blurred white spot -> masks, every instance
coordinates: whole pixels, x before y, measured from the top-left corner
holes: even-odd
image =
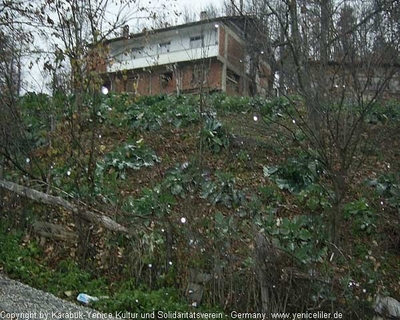
[[[102,137],[101,133],[100,135],[99,133],[98,138],[101,139]]]
[[[139,300],[137,299],[134,301],[137,303],[139,303]]]
[[[102,94],[107,95],[109,91],[108,88],[103,86],[101,89]]]
[[[295,119],[293,119],[292,122],[294,125],[296,123]]]
[[[349,282],[348,287],[351,287],[349,288],[354,287],[359,287],[360,284],[355,281],[351,279]]]
[[[26,163],[30,163],[30,159],[28,158],[26,158]]]
[[[258,121],[258,117],[255,115],[254,114],[253,119],[254,121]]]
[[[219,28],[219,25],[217,24],[214,25],[215,28]]]
[[[173,265],[172,261],[169,261],[169,265],[172,266]]]
[[[152,264],[148,264],[148,267],[151,268],[152,268]]]
[[[186,223],[186,218],[184,217],[182,217],[180,221],[181,221],[182,224]]]
[[[189,163],[188,162],[184,162],[181,166],[182,171],[183,170],[188,168],[189,167]]]
[[[68,177],[69,176],[71,175],[71,171],[69,169],[67,172]]]

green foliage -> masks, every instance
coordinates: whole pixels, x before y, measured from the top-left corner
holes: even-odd
[[[330,196],[322,186],[314,183],[309,185],[298,193],[297,197],[301,205],[308,209],[311,213],[320,213],[324,212],[329,209],[331,205],[329,200]]]
[[[276,166],[265,166],[263,170],[265,178],[267,177],[276,183],[279,188],[283,190],[287,190],[292,193],[297,193],[318,181],[319,176],[323,173],[323,168],[317,160],[311,158],[307,155],[303,154],[296,158],[289,158],[284,165]]]
[[[154,151],[144,145],[142,142],[137,141],[118,148],[115,151],[105,155],[104,159],[97,164],[97,173],[99,174],[103,172],[110,172],[108,173],[116,172],[118,178],[125,179],[126,177],[127,170],[138,170],[144,167],[149,167],[160,161],[160,158],[156,155]]]
[[[400,108],[399,101],[395,100],[390,100],[383,103],[376,103],[366,116],[366,122],[373,124],[386,124],[389,120],[400,121]]]
[[[269,215],[268,219],[263,224],[263,226],[268,233],[272,236],[277,246],[288,252],[302,262],[306,264],[316,262],[322,262],[326,258],[328,251],[328,247],[324,244],[325,234],[323,226],[323,221],[321,217],[306,215],[297,215],[292,218],[275,218],[274,215]]]
[[[2,249],[0,252],[0,265],[6,274],[34,287],[45,290],[65,298],[65,293],[70,291],[71,297],[74,301],[78,293],[83,292],[87,293],[93,296],[112,296],[107,299],[101,299],[92,305],[99,310],[109,313],[125,311],[134,312],[150,312],[153,310],[176,311],[189,311],[189,305],[180,295],[178,290],[166,287],[158,290],[154,290],[150,291],[145,288],[134,287],[133,282],[125,281],[114,285],[115,290],[112,294],[109,290],[110,287],[103,278],[97,278],[89,272],[81,269],[76,262],[69,259],[60,261],[57,266],[53,269],[46,265],[42,258],[42,253],[37,244],[31,241],[23,242],[23,233],[12,233],[5,222],[1,228],[0,245]]]
[[[206,180],[202,183],[201,188],[201,197],[210,201],[214,205],[219,203],[229,208],[236,207],[245,203],[245,196],[243,192],[235,188],[235,180],[234,176],[230,173],[218,171],[215,173],[216,181]]]
[[[181,165],[177,164],[175,167],[169,168],[166,172],[165,177],[162,183],[162,188],[169,191],[173,196],[178,196],[182,198],[186,198],[187,194],[193,194],[199,188],[199,184],[201,179],[200,171],[196,168],[191,167],[189,163],[186,162]]]
[[[44,145],[47,141],[47,137],[51,124],[51,117],[55,112],[53,111],[50,97],[44,94],[27,93],[19,99],[19,109],[12,114],[12,119],[8,120],[17,128],[19,128],[20,132],[18,151],[23,150],[28,153],[32,148]],[[18,136],[14,133],[13,139],[17,139]]]
[[[6,273],[13,277],[20,279],[28,284],[32,284],[34,280],[33,277],[42,272],[43,272],[44,268],[40,261],[41,251],[36,242],[30,242],[24,246],[21,245],[23,238],[23,233],[17,232],[12,232],[5,222],[1,228],[0,246],[3,250],[0,250],[0,264]]]
[[[225,216],[219,211],[218,210],[215,214],[215,223],[216,235],[219,237],[230,236],[233,232],[234,234],[236,228],[235,225],[235,221],[233,215]],[[227,242],[224,244],[226,245],[229,243]]]
[[[120,313],[129,312],[138,314],[138,319],[145,318],[146,314],[153,312],[157,313],[159,311],[190,311],[189,303],[185,302],[179,294],[178,290],[170,288],[164,288],[150,291],[142,288],[137,288],[133,286],[129,287],[121,283],[121,290],[110,299],[104,299],[94,303],[94,307],[98,310],[110,313]]]
[[[140,131],[155,131],[160,129],[163,124],[170,124],[177,128],[185,127],[200,122],[200,116],[197,104],[198,103],[194,96],[182,96],[178,97],[161,95],[157,96],[147,96],[134,99],[128,95],[122,96],[111,95],[103,104],[104,108],[108,110],[116,110],[109,114],[109,119],[110,123],[118,127],[132,127]]]
[[[375,188],[377,194],[381,197],[387,199],[387,202],[391,207],[399,209],[400,207],[400,173],[393,173],[389,174],[385,174],[375,179],[371,179],[367,181],[368,185]]]
[[[160,184],[152,189],[146,188],[142,189],[142,194],[140,198],[127,197],[124,202],[123,207],[126,212],[131,212],[137,215],[148,216],[154,215],[158,217],[161,217],[170,213],[172,209],[172,207],[176,202],[173,196],[168,193],[162,192]]]
[[[317,305],[322,301],[337,301],[341,294],[336,286],[344,274],[351,273],[368,284],[368,291],[372,292],[380,279],[372,258],[359,259],[372,255],[370,246],[362,241],[381,227],[373,209],[362,198],[345,206],[345,226],[349,225],[353,235],[341,249],[345,254],[334,256],[326,241],[329,228],[326,224],[326,212],[331,212],[331,191],[326,190],[323,166],[308,153],[286,159],[281,150],[294,147],[292,137],[297,141],[305,139],[303,131],[296,131],[297,122],[293,124],[294,104],[302,111],[301,100],[280,98],[269,101],[258,98],[229,97],[223,94],[208,96],[201,104],[198,96],[157,96],[143,97],[110,94],[103,97],[98,109],[99,131],[103,136],[101,151],[108,150],[110,131],[125,137],[142,130],[141,136],[157,145],[157,130],[162,127],[162,132],[172,131],[163,138],[169,144],[191,142],[181,148],[171,148],[175,154],[166,154],[170,163],[179,163],[166,170],[162,165],[156,181],[146,182],[146,188],[140,189],[133,179],[126,179],[133,171],[153,166],[161,160],[142,140],[117,146],[97,162],[93,207],[96,200],[103,200],[99,210],[116,209],[118,222],[130,228],[132,236],[100,234],[106,236],[105,244],[95,248],[106,262],[101,270],[123,279],[110,285],[90,271],[80,269],[74,261],[67,259],[49,268],[39,245],[33,240],[25,241],[22,234],[15,234],[4,229],[0,238],[0,266],[8,273],[27,283],[60,295],[67,291],[75,293],[82,292],[97,296],[108,295],[110,299],[101,300],[94,306],[105,312],[150,312],[154,310],[191,310],[188,303],[177,290],[167,286],[185,287],[188,268],[198,268],[217,275],[205,291],[204,302],[229,301],[226,308],[258,309],[258,279],[254,275],[254,232],[264,232],[281,251],[287,251],[288,263],[301,262],[304,266],[303,272],[314,271],[321,281],[313,281],[314,294],[309,298]],[[52,184],[73,196],[78,183],[80,200],[86,201],[92,194],[85,193],[84,184],[87,154],[74,151],[77,145],[69,145],[70,137],[57,130],[70,125],[64,119],[56,124],[56,134],[62,137],[51,142],[52,148],[58,150],[44,166],[50,169]],[[262,133],[269,148],[246,144],[235,154],[221,153],[229,144],[230,136],[221,122],[225,124],[237,114],[259,110],[266,121],[282,122],[291,128],[293,135],[288,139],[286,135]],[[26,106],[21,111],[29,126],[29,143],[41,145],[40,154],[47,154],[43,144],[47,138],[48,117],[54,105],[61,107],[58,116],[74,119],[74,97],[57,97],[33,96],[24,97]],[[376,190],[380,200],[398,209],[400,201],[400,185],[398,175],[387,174],[369,182]],[[216,109],[219,118],[206,117],[198,136],[203,147],[220,154],[204,153],[201,163],[206,168],[200,169],[185,161],[194,144],[191,139],[184,139],[200,129],[173,130],[199,124],[205,114],[212,114]],[[375,110],[378,122],[397,117],[394,103],[388,110]],[[264,176],[270,180],[265,186],[255,169],[266,155],[270,164],[264,167]],[[82,110],[85,119],[89,121],[90,99],[85,99]],[[361,296],[349,289],[343,291],[346,299],[354,301]],[[348,254],[347,247],[351,248],[353,267],[341,263]],[[252,140],[261,133],[247,129],[244,122],[243,131]],[[81,127],[82,141],[88,136],[87,128]],[[77,155],[83,158],[70,160],[62,154]],[[77,164],[81,165],[81,172],[77,173]],[[293,156],[297,149],[289,149]],[[297,285],[302,286],[302,282],[295,279]],[[22,176],[13,176],[17,182]],[[342,283],[347,289],[348,281]],[[119,128],[113,132],[110,127]],[[233,157],[234,161],[225,166]],[[180,149],[186,154],[178,154]]]
[[[283,198],[279,189],[276,185],[271,185],[263,186],[259,187],[259,191],[260,195],[262,201],[266,203],[279,203],[283,201]]]
[[[149,105],[144,104],[141,100],[141,102],[131,107],[131,108],[128,112],[130,119],[131,124],[134,129],[146,131],[152,131],[160,129],[162,125],[162,116],[167,110],[167,105],[161,102]]]
[[[206,120],[204,125],[200,132],[200,138],[202,142],[204,147],[214,152],[214,153],[218,153],[223,149],[229,148],[229,136],[227,131],[221,122],[209,116]]]
[[[368,234],[373,234],[376,230],[376,218],[377,220],[376,214],[373,209],[372,209],[364,198],[362,198],[356,201],[348,203],[344,207],[344,217],[352,222],[353,228],[353,232],[356,234],[362,232]]]
[[[287,118],[291,119],[297,115],[297,111],[295,107],[294,103],[298,102],[299,99],[295,98],[295,97],[291,100],[285,97],[280,97],[272,100],[264,100],[256,99],[253,104],[258,106],[261,114],[265,119],[275,121],[280,121]]]
[[[185,103],[177,101],[173,108],[169,108],[166,114],[166,121],[172,125],[177,128],[187,127],[200,122],[200,115],[197,107],[194,101],[190,101],[188,98],[182,101]]]
[[[220,114],[239,113],[243,113],[248,111],[250,107],[250,103],[251,99],[248,97],[230,96],[225,93],[215,93],[209,97],[210,103]]]

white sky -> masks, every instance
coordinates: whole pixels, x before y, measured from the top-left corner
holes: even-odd
[[[183,8],[186,7],[191,9],[199,14],[206,6],[212,4],[217,7],[221,7],[223,2],[223,0],[177,0],[177,2],[178,6]]]

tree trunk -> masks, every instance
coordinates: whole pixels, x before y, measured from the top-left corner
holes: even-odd
[[[6,189],[19,195],[44,204],[56,206],[60,206],[69,211],[75,214],[79,214],[81,218],[91,222],[96,223],[101,225],[108,230],[130,234],[130,231],[107,216],[103,214],[94,213],[88,210],[82,210],[76,205],[60,197],[56,196],[52,196],[48,194],[11,182],[3,180],[0,180],[0,188]]]

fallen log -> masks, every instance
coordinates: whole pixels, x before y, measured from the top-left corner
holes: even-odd
[[[19,195],[44,204],[56,206],[60,206],[67,210],[79,215],[84,219],[90,222],[96,223],[111,231],[120,232],[130,234],[129,230],[107,216],[103,214],[94,213],[94,212],[80,208],[76,205],[58,196],[53,196],[18,184],[4,180],[0,180],[0,188],[6,189]]]
[[[78,240],[78,234],[74,232],[69,231],[66,227],[58,225],[53,224],[48,222],[39,221],[35,221],[32,226],[33,228],[33,232],[37,234],[46,238],[51,238],[51,239],[63,241],[76,243]]]

